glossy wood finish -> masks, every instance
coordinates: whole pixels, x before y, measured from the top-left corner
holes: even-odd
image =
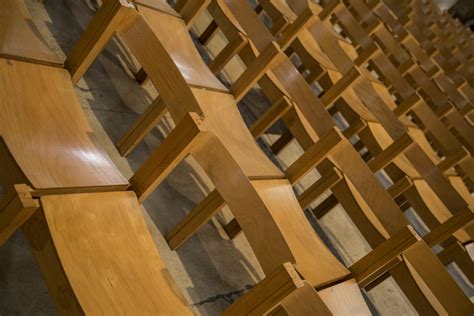
[[[67,71],[50,65],[48,61],[38,61],[33,58],[42,58],[43,48],[37,39],[25,37],[25,23],[17,14],[16,8],[9,7],[0,13],[1,31],[8,30],[6,39],[10,40],[9,27],[13,26],[20,36],[17,40],[25,48],[37,45],[36,57],[20,55],[11,60],[0,58],[0,137],[1,189],[14,188],[13,194],[8,193],[0,204],[0,234],[2,243],[20,226],[24,231],[59,313],[63,315],[157,313],[187,315],[192,314],[186,305],[160,257],[142,216],[141,209],[133,192],[118,192],[73,194],[79,192],[125,190],[129,185],[96,141],[92,130],[81,108]],[[14,185],[23,181],[31,185]],[[11,21],[5,17],[11,12]]]
[[[114,30],[121,21],[126,13],[126,7],[132,7],[127,0],[121,0],[119,1],[105,1],[99,14],[101,15],[100,19],[94,19],[93,23],[90,23],[85,31],[84,36],[80,39],[69,53],[65,62],[65,67],[70,71],[73,83],[76,84],[89,68],[98,52],[102,50],[113,35]]]
[[[27,8],[22,0],[5,0],[0,3],[0,57],[13,59],[30,61],[36,63],[44,64],[58,67],[62,67],[62,61],[53,53],[49,49],[37,36],[35,28],[33,23],[30,19]]]
[[[53,195],[41,197],[41,205],[48,231],[54,241],[54,250],[74,295],[83,314],[115,314],[119,313],[140,314],[156,313],[161,314],[192,315],[182,300],[160,257],[142,216],[140,207],[133,192],[111,192],[106,193],[71,194],[67,195]],[[33,243],[39,243],[34,251],[47,251],[37,238]],[[52,269],[53,263],[49,268],[46,262],[41,262],[43,269]],[[30,223],[28,230],[32,235],[35,224]]]
[[[177,126],[131,180],[141,199],[145,198],[186,155],[192,155],[213,181],[217,191],[203,201],[209,204],[186,221],[199,227],[225,202],[229,205],[255,253],[267,277],[226,312],[233,314],[236,310],[259,314],[280,303],[271,313],[307,314],[314,313],[369,314],[355,282],[346,280],[350,272],[334,258],[308,223],[301,208],[327,189],[332,189],[338,200],[347,207],[351,217],[372,246],[379,246],[354,268],[363,277],[362,286],[376,278],[383,271],[395,268],[402,258],[408,269],[408,280],[401,282],[402,275],[395,276],[397,282],[413,289],[416,282],[426,297],[436,311],[452,313],[472,312],[472,306],[425,243],[406,227],[407,222],[397,206],[372,173],[392,164],[414,179],[409,190],[422,196],[422,207],[436,202],[440,222],[425,239],[430,246],[448,238],[473,217],[465,202],[470,201],[458,178],[452,179],[464,200],[445,202],[455,197],[451,185],[436,166],[437,157],[424,136],[403,118],[399,121],[388,93],[377,80],[359,82],[360,72],[351,65],[343,78],[334,68],[328,71],[329,80],[340,80],[321,102],[313,93],[305,80],[273,42],[273,36],[263,29],[258,17],[246,3],[227,0],[220,3],[223,12],[236,15],[232,20],[246,44],[246,31],[257,50],[251,53],[239,47],[249,68],[234,96],[240,98],[257,81],[268,88],[273,84],[279,92],[273,95],[276,106],[252,132],[246,129],[231,94],[215,77],[199,56],[186,30],[188,26],[161,0],[156,6],[147,1],[137,4],[137,10],[127,7],[120,7],[120,15],[98,15],[91,25],[105,20],[100,36],[84,35],[86,57],[77,64],[83,73],[118,26],[118,33],[143,66],[160,94],[153,107],[140,121],[129,135],[133,135],[123,151],[127,152],[143,137],[165,112],[169,111]],[[189,312],[175,292],[143,222],[135,196],[130,192],[42,196],[43,210],[26,225],[25,230],[55,298],[64,313],[116,313],[124,311],[118,304],[124,302],[131,312],[144,311],[185,314]],[[292,116],[300,121],[289,128],[308,152],[334,130],[334,122],[325,108],[337,101],[342,92],[344,102],[353,105],[352,133],[370,131],[379,152],[367,166],[349,142],[338,133],[337,141],[325,145],[320,157],[311,157],[303,170],[295,170],[291,183],[315,166],[323,176],[306,192],[311,198],[304,194],[296,198],[289,181],[261,152],[252,137],[260,134],[279,117],[290,123]],[[273,31],[284,34],[280,43],[286,46],[302,33],[300,29],[312,23],[318,11],[306,10],[304,15],[282,20]],[[181,12],[189,23],[202,9],[203,2],[188,10],[181,0]],[[312,48],[324,64],[336,68],[336,63],[322,57],[323,49],[317,45]],[[262,1],[262,7],[271,5],[287,11],[283,1]],[[443,171],[455,164],[454,154],[463,153],[458,148],[442,167]],[[51,232],[48,242],[38,244],[36,235]],[[448,299],[443,296],[441,284],[446,284],[451,291]],[[444,81],[445,77],[438,77],[452,96],[459,97]],[[21,62],[14,62],[20,65],[8,75],[22,73]],[[83,274],[96,275],[93,283],[83,278]],[[72,128],[87,130],[87,124],[75,124]],[[346,90],[354,82],[360,91]],[[87,141],[71,148],[88,148]],[[10,150],[16,161],[21,151]],[[459,230],[458,239],[470,236]],[[74,136],[63,142],[74,145]],[[123,187],[102,185],[109,190]],[[373,54],[370,44],[364,53]],[[48,190],[34,190],[39,196]],[[459,117],[447,116],[451,123]],[[177,238],[173,243],[180,244],[184,240]],[[356,130],[354,122],[363,122]],[[110,287],[111,279],[116,280],[115,286]],[[140,262],[128,258],[145,258]],[[30,74],[39,69],[23,71]],[[47,78],[55,78],[48,71]],[[53,177],[50,182],[61,182]],[[67,190],[78,190],[73,185]],[[88,236],[77,240],[77,235]],[[327,287],[317,292],[314,288]]]
[[[95,144],[92,130],[81,108],[67,71],[57,68],[18,61],[0,59],[0,116],[0,134],[22,172],[34,188],[40,190],[67,190],[71,191],[89,188],[106,187],[110,189],[124,189],[129,185],[101,147]]]

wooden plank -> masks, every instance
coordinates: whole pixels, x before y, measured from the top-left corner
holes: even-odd
[[[196,114],[192,113],[179,122],[178,124],[159,146],[134,174],[131,178],[130,182],[140,201],[144,201],[148,197],[179,163],[183,159],[188,155],[191,149],[199,139],[199,135],[204,131],[201,119]]]
[[[214,189],[210,194],[205,197],[197,206],[193,208],[191,212],[186,215],[173,229],[166,233],[165,237],[171,249],[174,250],[178,249],[181,245],[193,235],[217,213],[225,204],[225,202],[220,194]]]
[[[171,314],[188,315],[192,314],[182,299],[181,294],[176,291],[176,286],[168,273],[144,221],[141,209],[133,192],[109,192],[99,193],[56,195],[40,197],[45,219],[44,224],[30,223],[28,230],[28,237],[34,248],[35,257],[38,258],[43,271],[48,270],[45,275],[46,281],[51,281],[63,274],[72,292],[65,291],[68,288],[51,288],[54,284],[48,283],[61,313],[65,313],[68,308],[67,302],[77,301],[85,315],[100,314]],[[57,253],[56,260],[49,262],[44,256],[49,251]],[[43,236],[50,240],[50,250],[45,249]],[[64,269],[62,272],[53,269]],[[43,232],[38,231],[42,227]]]
[[[424,241],[419,241],[405,251],[402,255],[410,272],[426,297],[438,314],[459,315],[471,315],[474,311],[474,307],[469,299],[448,273],[444,267]]]
[[[217,74],[228,64],[230,60],[242,50],[248,43],[247,38],[240,33],[236,33],[239,34],[227,44],[219,53],[213,60],[209,67],[213,74]]]
[[[464,211],[459,213],[458,213],[436,227],[423,237],[423,239],[428,245],[432,247],[444,240],[460,229],[465,226],[470,222],[474,220],[474,213],[468,209]]]
[[[38,37],[38,31],[31,20],[27,9],[23,1],[15,0],[4,0],[0,2],[0,21],[2,21],[0,28],[0,57],[10,59],[35,63],[57,67],[62,67],[63,63],[45,44],[43,40]]]
[[[272,65],[278,63],[285,55],[275,42],[271,42],[262,52],[258,57],[249,64],[247,68],[240,77],[236,80],[231,89],[232,94],[237,102],[241,100],[252,87],[266,72]]]
[[[313,6],[309,2],[308,6],[288,28],[285,29],[278,41],[279,46],[280,45],[281,49],[285,50],[293,41],[298,35],[301,31],[307,28],[316,21],[317,17],[317,13],[313,10]]]
[[[133,124],[121,138],[116,144],[117,148],[122,156],[128,156],[136,147],[150,132],[161,120],[167,112],[166,105],[163,100],[159,95],[148,107]]]
[[[77,190],[101,187],[105,190],[112,188],[125,189],[130,185],[110,159],[105,151],[95,141],[93,131],[84,113],[66,70],[58,68],[10,60],[0,59],[0,129],[0,133],[11,155],[31,186],[37,190]],[[32,83],[30,78],[39,78]]]
[[[316,290],[310,286],[307,282],[303,281],[304,285],[296,289],[293,293],[283,300],[277,307],[267,314],[268,315],[276,316],[291,315],[333,315],[330,310]],[[328,297],[335,296],[332,292]],[[343,298],[347,299],[347,296]]]
[[[303,209],[309,206],[312,202],[326,191],[330,189],[340,181],[344,178],[341,173],[337,168],[333,167],[333,168],[323,174],[320,178],[301,194],[297,197],[300,204]]]
[[[344,137],[341,133],[337,128],[334,128],[313,145],[305,151],[305,153],[292,164],[289,166],[285,172],[288,179],[291,183],[295,183],[323,160],[330,152],[333,148],[339,144],[339,143]]]
[[[67,58],[65,62],[65,66],[71,74],[72,83],[76,84],[80,80],[111,38],[122,20],[129,10],[133,10],[133,5],[129,4],[127,0],[114,0],[112,1],[105,1],[97,13],[89,24],[79,40],[71,51],[67,54]]]
[[[273,104],[271,106],[264,114],[260,116],[254,124],[250,127],[250,131],[253,137],[257,138],[264,134],[264,132],[276,123],[282,116],[288,112],[288,111],[293,105],[290,99],[284,96]]]
[[[401,137],[396,140],[386,148],[379,154],[373,159],[368,162],[368,165],[374,173],[382,169],[394,160],[397,156],[401,154],[410,146],[415,142],[413,140],[408,133],[406,133]]]

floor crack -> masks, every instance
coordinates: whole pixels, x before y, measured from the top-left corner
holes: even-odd
[[[235,296],[240,297],[240,296],[243,292],[247,291],[253,287],[253,285],[245,285],[244,289],[231,292],[223,294],[218,294],[214,296],[212,296],[206,299],[199,302],[193,304],[193,306],[200,306],[204,304],[211,303],[212,303],[218,300],[223,299],[230,304],[234,302],[234,300],[233,296]]]

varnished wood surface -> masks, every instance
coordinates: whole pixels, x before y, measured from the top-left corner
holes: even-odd
[[[85,315],[136,314],[190,315],[192,314],[175,290],[176,286],[168,274],[144,221],[135,194],[131,192],[112,192],[42,196],[41,205],[60,261],[72,289]]]
[[[351,279],[334,286],[318,291],[318,293],[333,315],[372,315],[361,295],[357,284],[355,280]],[[345,302],[345,304],[340,304],[341,300]]]
[[[420,288],[425,290],[426,296],[438,314],[451,314],[468,315],[474,313],[474,306],[451,277],[445,273],[444,266],[436,258],[429,247],[423,241],[419,241],[403,254],[404,259],[410,272]]]
[[[183,21],[175,16],[169,15],[139,4],[138,1],[137,8],[141,15],[153,31],[163,45],[170,56],[174,61],[188,84],[193,86],[221,91],[227,91],[226,87],[214,76],[200,56],[190,37]],[[160,7],[167,6],[161,2]]]
[[[101,147],[95,143],[93,132],[83,112],[70,80],[68,72],[62,69],[12,60],[0,59],[0,129],[0,134],[15,160],[28,180],[35,189],[77,189],[89,187],[105,187],[126,188],[128,183]]]
[[[62,65],[62,61],[48,48],[44,42],[37,37],[35,27],[33,21],[29,19],[29,15],[28,10],[22,0],[3,0],[0,4],[0,57],[24,60],[60,67]]]

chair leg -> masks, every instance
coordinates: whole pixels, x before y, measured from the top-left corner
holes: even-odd
[[[159,122],[164,116],[167,112],[166,106],[161,97],[157,97],[151,104],[143,114],[136,120],[131,128],[122,137],[117,143],[117,147],[119,151],[122,156],[128,156],[131,152]]]
[[[394,280],[408,299],[415,309],[420,315],[438,315],[419,287],[410,273],[405,263],[402,261],[390,270],[390,275]]]
[[[384,273],[399,262],[398,256],[405,250],[418,241],[420,238],[411,226],[407,226],[398,233],[391,237],[355,263],[349,268],[353,276],[356,280],[360,287],[364,287]]]
[[[47,286],[50,294],[60,315],[84,315],[84,312],[73,291],[59,259],[43,210],[41,209],[32,215],[22,228],[24,235],[30,246],[32,252]]]
[[[288,112],[293,103],[285,96],[281,96],[283,97],[277,101],[273,104],[271,106],[263,115],[259,117],[255,123],[251,126],[250,131],[254,138],[258,138],[267,130],[279,120],[284,114]]]
[[[92,63],[97,57],[111,38],[119,25],[129,10],[133,10],[130,4],[125,0],[114,0],[112,1],[105,1],[97,13],[87,27],[85,31],[80,39],[69,53],[65,62],[65,66],[71,74],[72,83],[76,84],[80,80]]]
[[[280,60],[286,57],[282,51],[276,43],[272,42],[265,48],[259,56],[248,65],[248,67],[237,80],[236,80],[231,89],[233,95],[237,102],[241,100],[247,93],[252,87],[255,83],[259,81],[269,68]]]
[[[447,265],[453,261],[458,266],[469,281],[469,282],[474,283],[474,263],[470,257],[464,246],[457,240],[453,240],[447,245],[443,244],[443,251],[438,253],[438,257],[443,264]]]
[[[14,186],[0,201],[0,247],[12,236],[14,232],[24,224],[39,207],[39,202],[33,199],[30,193],[28,186],[24,184],[20,184]]]
[[[213,74],[217,74],[227,65],[232,58],[242,50],[244,46],[248,43],[246,38],[239,32],[235,39],[231,40],[224,48],[215,58],[212,62],[209,67]]]
[[[165,235],[165,239],[167,240],[168,244],[172,250],[176,250],[178,248],[187,240],[192,236],[216,214],[226,203],[216,189],[207,196],[171,230]]]
[[[423,241],[419,241],[405,251],[402,255],[409,271],[424,294],[433,307],[439,314],[458,315],[470,315],[474,313],[474,307],[470,300],[452,278],[427,244]]]
[[[144,201],[172,171],[189,153],[193,147],[200,140],[199,136],[204,134],[204,129],[203,124],[198,115],[194,113],[189,114],[180,121],[173,131],[167,136],[163,142],[131,178],[130,181],[133,190],[135,191],[140,202]]]

